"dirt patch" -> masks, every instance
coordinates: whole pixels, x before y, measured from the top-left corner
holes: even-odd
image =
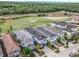
[[[53,21],[62,21],[70,19],[70,17],[66,17],[68,16],[64,17],[44,17]]]
[[[56,17],[67,16],[75,16],[79,15],[79,13],[75,13],[63,11],[57,11],[59,12],[47,13],[47,16],[52,17]]]

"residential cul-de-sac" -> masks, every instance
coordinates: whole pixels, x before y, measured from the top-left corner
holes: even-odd
[[[64,48],[64,46],[63,46],[59,48],[60,50],[60,52],[59,53],[55,53],[55,50],[52,50],[46,46],[45,46],[43,50],[48,57],[69,57],[69,54],[72,52],[76,52],[79,48],[79,43],[77,44],[71,44],[70,42],[69,48]],[[75,47],[75,48],[74,49],[74,47]]]
[[[47,2],[43,2],[35,1],[34,2],[30,1],[26,2],[19,1],[9,2],[11,1],[6,2],[4,1],[0,1],[0,57],[79,57],[79,3],[64,3],[64,0],[62,3],[56,2],[58,3],[53,2],[49,2],[49,0]],[[52,1],[54,0],[50,0]]]

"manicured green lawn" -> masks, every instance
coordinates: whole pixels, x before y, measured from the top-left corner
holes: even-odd
[[[27,27],[30,25],[32,25],[32,27],[42,26],[43,25],[47,24],[52,23],[52,21],[42,17],[27,17],[23,18],[14,20],[7,20],[5,23],[1,24],[0,23],[0,27],[2,27],[2,32],[6,32],[7,30],[8,28],[9,30],[9,26],[12,25],[14,30],[16,30]]]

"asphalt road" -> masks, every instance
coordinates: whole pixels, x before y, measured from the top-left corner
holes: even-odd
[[[79,43],[75,44],[71,44],[70,42],[69,47],[70,48],[64,48],[64,46],[59,47],[60,52],[59,53],[55,53],[55,50],[52,50],[46,46],[45,46],[43,50],[48,57],[69,57],[69,54],[73,51],[77,51],[79,48]]]

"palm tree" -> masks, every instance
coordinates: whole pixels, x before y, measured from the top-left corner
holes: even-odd
[[[48,26],[52,26],[50,24],[46,24]]]
[[[2,32],[2,28],[0,26],[0,34]]]
[[[66,45],[67,47],[69,44],[67,40]]]
[[[0,35],[1,37],[2,28],[0,26]]]
[[[75,43],[78,43],[79,37],[79,35],[77,35],[74,37]]]
[[[64,15],[67,15],[67,12],[65,12]]]
[[[64,36],[65,40],[69,41],[68,40],[68,37],[66,32],[65,31]]]
[[[58,53],[60,52],[59,48],[57,47],[55,52]]]
[[[72,35],[71,40],[72,42],[74,39],[75,35]]]
[[[70,42],[66,41],[66,45],[65,48],[68,48],[69,47],[69,43]]]
[[[13,26],[11,24],[10,27],[9,26],[10,29],[11,34],[13,30]]]
[[[60,36],[57,40],[57,41],[60,45],[61,41],[61,37]]]
[[[40,45],[37,44],[36,47],[37,52],[41,55],[43,54],[43,52]]]
[[[48,40],[47,42],[47,46],[49,47],[50,46],[50,42]]]
[[[8,34],[10,31],[8,28],[7,30]]]
[[[3,16],[1,20],[2,20],[2,23],[5,23],[5,20]]]

